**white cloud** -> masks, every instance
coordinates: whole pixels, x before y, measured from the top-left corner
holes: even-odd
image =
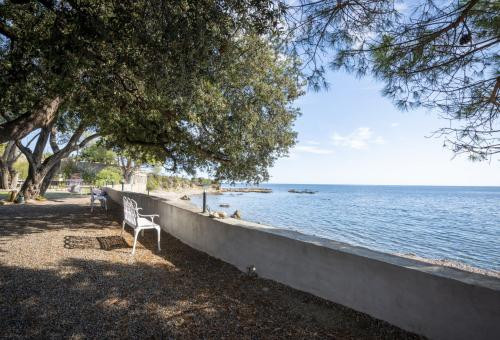
[[[397,122],[393,122],[392,124],[391,122],[391,127],[398,127],[400,124]]]
[[[334,151],[327,149],[321,148],[317,146],[297,145],[293,150],[293,151],[298,152],[308,153],[317,154],[330,154]]]
[[[382,145],[386,143],[384,138],[381,136],[379,136],[377,137],[372,141],[376,144],[381,145]]]
[[[372,129],[368,127],[359,127],[351,133],[347,135],[343,136],[335,132],[332,137],[332,141],[334,145],[347,147],[358,150],[365,149],[371,144],[379,144],[377,145],[385,144],[385,141],[383,137],[379,136],[374,137]]]
[[[320,143],[314,140],[309,140],[305,142],[305,144],[314,145],[320,145]]]

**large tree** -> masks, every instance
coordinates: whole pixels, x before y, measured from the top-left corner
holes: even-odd
[[[17,125],[25,133],[37,125],[17,124],[16,119],[40,107],[37,101],[42,97],[46,106],[58,99],[52,114],[43,113],[44,121],[41,125],[40,145],[46,144],[55,121],[61,119],[62,113],[74,112],[80,120],[119,149],[132,149],[143,159],[163,162],[174,170],[194,171],[202,168],[223,179],[258,181],[267,178],[267,169],[278,156],[284,155],[296,139],[291,125],[299,112],[290,105],[300,94],[300,75],[295,61],[278,52],[274,28],[275,10],[270,1],[197,1],[167,2],[159,1],[6,1],[0,5],[9,31],[0,60],[1,71],[7,76],[0,84],[7,94],[2,100],[3,117],[7,122],[0,126]],[[67,154],[70,149],[65,147],[47,159],[38,156],[41,146],[31,150],[17,143],[30,162],[30,178],[22,188],[30,196],[37,195],[41,182],[63,150]],[[19,70],[30,77],[19,79],[14,77]],[[31,19],[40,24],[40,28],[27,24]],[[77,139],[70,139],[71,148],[78,146]],[[13,138],[5,128],[5,138]],[[17,62],[16,52],[24,63]]]
[[[50,124],[62,105],[69,100],[92,100],[103,105],[114,105],[115,96],[121,98],[120,104],[132,106],[140,107],[151,98],[144,91],[145,82],[153,79],[143,79],[141,72],[157,72],[157,79],[168,85],[169,91],[184,95],[190,92],[199,77],[207,73],[225,47],[231,44],[236,35],[251,31],[270,35],[275,11],[270,1],[210,0],[165,1],[159,0],[79,0],[6,0],[0,2],[0,107],[0,142],[21,139],[33,130]]]
[[[499,95],[500,85],[499,61],[500,33],[500,2],[488,0],[435,1],[431,0],[406,1],[384,0],[341,0],[337,1],[319,0],[302,0],[288,7],[288,24],[293,35],[291,49],[302,56],[306,61],[312,85],[321,85],[326,65],[336,70],[342,68],[361,76],[370,73],[385,83],[384,94],[394,100],[398,107],[405,109],[416,107],[423,107],[440,110],[445,118],[450,119],[451,125],[440,130],[456,153],[467,152],[473,158],[483,159],[500,151],[500,124],[498,120],[500,109]]]

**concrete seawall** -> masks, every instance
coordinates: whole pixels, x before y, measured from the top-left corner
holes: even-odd
[[[144,214],[159,213],[161,228],[186,244],[233,265],[243,271],[253,264],[259,276],[277,281],[292,287],[371,315],[407,330],[436,339],[498,339],[500,334],[500,279],[434,265],[414,260],[374,251],[296,232],[228,218],[223,220],[209,218],[198,210],[180,202],[170,202],[160,198],[132,192],[122,192],[106,188],[111,200],[109,206],[113,209],[120,209],[123,194],[137,201]]]

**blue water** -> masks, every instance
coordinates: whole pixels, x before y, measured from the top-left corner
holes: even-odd
[[[266,184],[261,187],[273,189],[273,193],[226,193],[222,195],[208,195],[208,204],[213,210],[224,211],[230,214],[237,209],[241,212],[243,219],[273,226],[289,229],[390,253],[411,254],[427,258],[457,261],[485,269],[500,270],[500,187],[453,187],[313,185]],[[303,194],[289,193],[288,189],[308,189],[318,191],[314,194]],[[193,202],[201,207],[201,196],[193,197]],[[229,208],[218,207],[222,203],[230,204]]]

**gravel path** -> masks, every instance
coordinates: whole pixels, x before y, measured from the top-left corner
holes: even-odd
[[[13,338],[24,337],[47,338],[51,337],[84,338],[206,338],[257,339],[261,338],[412,339],[417,337],[379,320],[268,280],[247,277],[232,266],[188,247],[166,233],[162,234],[162,250],[159,254],[155,249],[156,239],[152,231],[140,239],[135,257],[130,256],[130,247],[107,251],[101,249],[95,237],[116,236],[120,234],[120,224],[115,217],[100,210],[90,213],[88,198],[61,198],[34,204],[0,206],[0,337]],[[132,236],[128,232],[123,236],[128,244],[132,245]]]

